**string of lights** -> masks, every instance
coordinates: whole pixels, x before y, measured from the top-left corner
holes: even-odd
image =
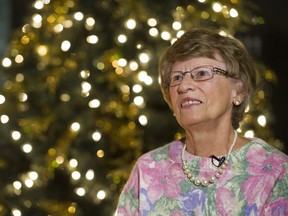
[[[173,122],[166,119],[169,108],[164,109],[157,73],[157,63],[162,50],[172,43],[188,29],[197,26],[208,26],[221,29],[221,34],[231,36],[246,30],[250,26],[263,24],[265,19],[248,11],[249,5],[245,0],[193,1],[167,1],[163,2],[126,0],[122,1],[106,0],[95,1],[83,0],[35,0],[31,6],[31,15],[26,18],[23,27],[14,32],[7,51],[1,60],[0,119],[0,134],[3,151],[0,155],[0,174],[7,176],[1,180],[0,189],[3,194],[0,198],[0,214],[18,216],[36,213],[66,215],[87,215],[87,212],[97,211],[102,215],[112,215],[119,194],[136,159],[152,145],[158,145],[170,139],[165,130],[174,129],[174,138],[181,138],[182,132]],[[252,102],[246,110],[247,114],[238,131],[247,137],[260,136],[267,139],[271,144],[281,148],[283,144],[274,137],[268,122],[273,120],[269,104],[273,82],[277,79],[273,71],[259,63],[260,83]],[[150,136],[160,130],[161,136]]]

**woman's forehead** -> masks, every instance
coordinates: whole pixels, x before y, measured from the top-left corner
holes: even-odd
[[[187,71],[191,70],[196,67],[207,65],[215,67],[219,67],[223,69],[226,69],[224,60],[223,60],[221,56],[216,55],[214,59],[206,57],[199,57],[193,58],[183,61],[177,61],[173,64],[172,69],[172,71]]]

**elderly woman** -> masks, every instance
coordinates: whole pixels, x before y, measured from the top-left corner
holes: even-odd
[[[196,29],[186,33],[173,44],[164,54],[160,60],[159,67],[159,74],[161,78],[161,87],[164,98],[172,110],[177,121],[186,133],[185,138],[170,143],[147,153],[140,157],[136,163],[119,199],[116,215],[178,215],[284,215],[288,215],[288,157],[259,138],[248,139],[237,134],[236,130],[243,117],[245,109],[256,85],[256,72],[252,61],[244,46],[237,39],[223,36],[212,30],[204,29]]]

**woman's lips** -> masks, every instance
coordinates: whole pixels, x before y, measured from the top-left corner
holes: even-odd
[[[181,102],[180,104],[182,108],[189,107],[192,105],[197,105],[202,103],[203,102],[199,100],[194,98],[184,98]]]

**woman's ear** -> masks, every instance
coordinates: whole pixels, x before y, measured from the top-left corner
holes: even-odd
[[[234,82],[235,89],[234,87],[233,103],[235,106],[239,106],[243,101],[245,97],[246,92],[245,91],[243,85],[243,84],[239,79],[235,84]]]

